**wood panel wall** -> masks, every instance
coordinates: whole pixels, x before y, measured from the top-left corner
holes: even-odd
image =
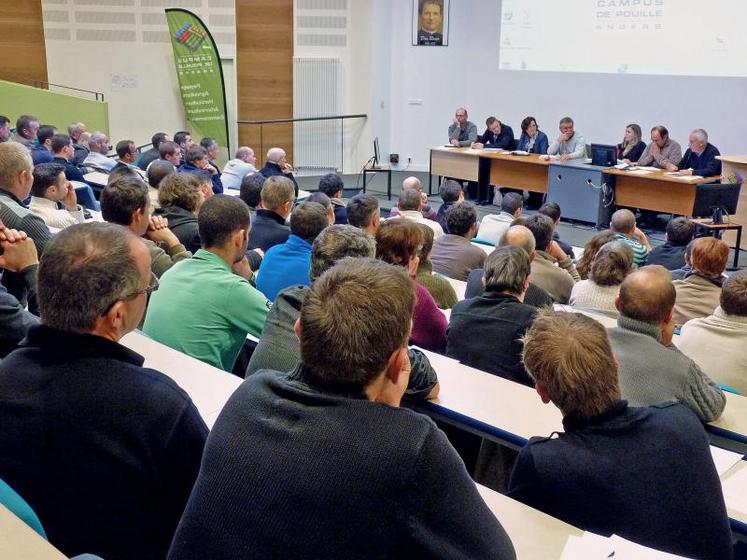
[[[0,79],[33,85],[33,81],[47,81],[47,67],[42,13],[41,0],[27,0],[17,1],[7,0],[2,2],[0,10],[0,50],[3,54],[0,58]]]
[[[237,84],[238,120],[256,120],[293,118],[293,0],[236,0],[237,52]],[[261,137],[259,125],[239,125],[239,144],[251,146],[257,154],[258,166],[264,163],[267,150],[271,147],[278,146],[285,149],[292,164],[293,152],[293,124],[264,125]]]

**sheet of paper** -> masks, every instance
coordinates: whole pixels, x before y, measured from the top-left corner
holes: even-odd
[[[685,557],[652,549],[627,540],[617,535],[612,535],[609,540],[614,552],[613,560],[687,560]]]
[[[714,446],[710,446],[711,454],[718,474],[720,477],[743,458],[742,454],[719,448]]]
[[[659,170],[658,168],[651,166],[636,166],[635,169],[642,170],[651,171],[655,171]]]
[[[652,173],[652,170],[649,170],[640,168],[638,169],[629,170],[628,169],[627,174],[638,175],[647,175]]]
[[[573,560],[586,559],[590,560],[595,559],[606,560],[613,548],[608,538],[587,532],[580,536],[569,536],[560,558],[560,560]]]
[[[726,504],[728,508],[738,511],[747,516],[747,468],[741,468],[738,472],[731,476],[723,483],[722,487]]]

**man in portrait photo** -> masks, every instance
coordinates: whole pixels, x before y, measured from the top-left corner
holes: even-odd
[[[444,0],[418,0],[418,18],[417,45],[432,46],[444,46]]]

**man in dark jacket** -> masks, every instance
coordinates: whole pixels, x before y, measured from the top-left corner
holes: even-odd
[[[286,221],[291,212],[295,198],[293,184],[288,178],[281,176],[272,176],[264,182],[261,193],[261,203],[262,207],[257,209],[256,216],[249,234],[249,249],[259,248],[265,251],[275,245],[286,242],[290,234],[290,228]]]
[[[328,196],[334,210],[335,224],[348,224],[346,205],[342,199],[344,184],[340,176],[335,173],[330,173],[325,175],[319,180],[318,190]]]
[[[274,147],[267,152],[267,161],[265,165],[259,172],[267,178],[278,176],[285,177],[292,181],[294,188],[294,195],[297,199],[298,195],[299,187],[292,173],[293,169],[286,159],[286,153],[282,148]]]
[[[666,239],[665,243],[653,249],[649,254],[647,263],[652,265],[655,264],[663,266],[671,271],[679,269],[686,265],[685,257],[685,253],[687,246],[693,238],[695,227],[692,221],[685,217],[675,217],[669,221],[666,227]]]
[[[708,135],[706,131],[702,129],[694,129],[689,136],[689,147],[686,151],[677,167],[679,175],[693,175],[705,177],[712,177],[721,175],[721,161],[715,158],[721,154],[718,149],[708,142]]]
[[[178,167],[177,171],[181,173],[189,173],[211,179],[213,194],[221,194],[223,191],[223,186],[220,177],[220,172],[213,166],[209,162],[206,151],[200,145],[192,145],[187,151],[185,155],[185,162]]]

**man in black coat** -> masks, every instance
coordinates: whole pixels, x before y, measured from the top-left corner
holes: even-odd
[[[267,161],[265,165],[259,172],[267,178],[275,176],[285,177],[291,180],[294,186],[295,193],[294,194],[297,199],[299,187],[292,173],[293,168],[288,162],[286,158],[286,153],[282,148],[274,147],[267,152]]]

